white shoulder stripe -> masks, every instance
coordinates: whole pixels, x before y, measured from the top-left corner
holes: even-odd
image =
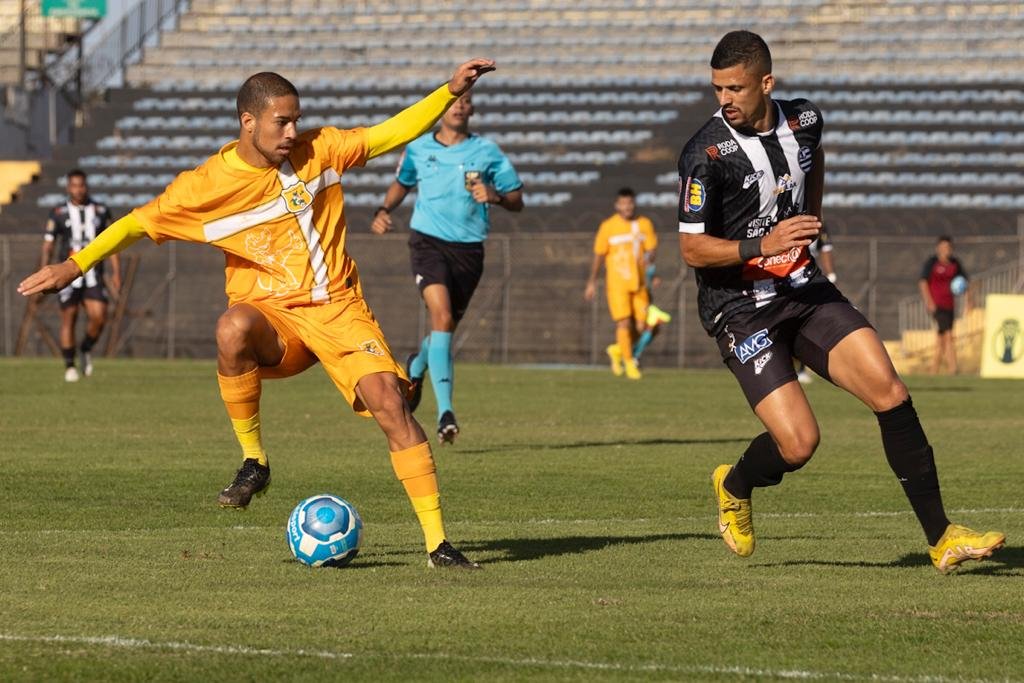
[[[226,238],[243,230],[281,217],[288,214],[284,198],[279,196],[271,200],[246,211],[209,222],[204,225],[204,236],[207,242],[214,242]]]

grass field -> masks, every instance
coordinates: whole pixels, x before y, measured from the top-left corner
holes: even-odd
[[[371,421],[355,417],[319,370],[264,386],[263,424],[275,476],[272,488],[245,512],[219,510],[213,502],[239,463],[209,362],[99,361],[94,379],[65,386],[58,362],[6,360],[0,371],[0,680],[523,679],[771,680],[776,679],[913,681],[1024,680],[1024,525],[1021,384],[965,378],[914,378],[910,387],[936,450],[947,508],[958,522],[1006,531],[1010,544],[991,562],[970,564],[957,576],[940,576],[930,565],[921,533],[882,454],[874,417],[852,399],[820,381],[808,389],[822,426],[823,442],[810,466],[754,497],[759,550],[747,561],[731,556],[716,533],[708,476],[714,465],[733,461],[758,429],[730,375],[716,371],[650,371],[639,384],[615,379],[605,372],[458,366],[457,405],[463,432],[457,445],[437,452],[448,531],[453,541],[486,567],[479,573],[429,571],[416,520],[389,466],[384,442]],[[327,490],[355,503],[367,524],[363,551],[349,568],[312,570],[292,561],[283,536],[286,518],[297,500]],[[419,415],[432,424],[433,406],[428,396]]]

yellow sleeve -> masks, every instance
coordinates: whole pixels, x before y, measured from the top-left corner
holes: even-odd
[[[420,136],[431,128],[458,97],[451,93],[446,83],[423,99],[383,122],[367,129],[367,158],[373,158],[406,144]]]
[[[652,223],[649,219],[644,218],[642,223],[644,235],[644,250],[648,252],[653,251],[656,249],[658,243],[657,236]]]
[[[600,226],[595,239],[593,252],[598,255],[606,255],[609,250],[609,237],[608,233],[607,222],[603,222]]]
[[[147,234],[142,224],[130,213],[115,222],[106,229],[81,251],[69,257],[80,269],[83,274],[94,267],[100,261],[123,250]]]

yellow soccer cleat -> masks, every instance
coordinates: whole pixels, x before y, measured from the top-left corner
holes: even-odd
[[[934,565],[941,573],[946,574],[957,570],[962,562],[969,560],[979,560],[991,556],[994,551],[1004,546],[1005,542],[1005,534],[993,531],[981,533],[960,525],[950,524],[935,546],[929,546],[929,554]]]
[[[606,347],[606,352],[609,358],[612,373],[616,376],[622,376],[624,372],[622,355],[620,350],[618,344],[612,344]]]
[[[624,362],[624,369],[626,377],[632,380],[638,380],[642,378],[642,374],[636,361],[631,359]]]
[[[646,323],[648,327],[654,327],[659,324],[663,323],[667,323],[672,320],[672,316],[666,312],[651,303],[648,307],[646,319]]]
[[[752,522],[751,499],[738,499],[731,495],[724,487],[724,481],[731,469],[731,465],[720,465],[713,471],[712,480],[716,502],[718,509],[718,528],[726,544],[733,552],[742,557],[749,557],[755,549],[755,540]]]

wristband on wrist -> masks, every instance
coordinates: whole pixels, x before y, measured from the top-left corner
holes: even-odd
[[[739,253],[740,259],[745,262],[762,256],[761,245],[762,238],[759,237],[740,240]]]

